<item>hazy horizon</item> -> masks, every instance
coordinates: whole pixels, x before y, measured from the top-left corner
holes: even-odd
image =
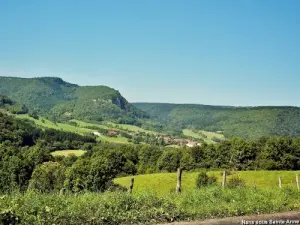
[[[45,1],[32,0],[26,3],[11,1],[3,2],[0,9],[0,76],[35,77],[44,76],[59,77],[68,82],[83,85],[105,85],[120,91],[129,102],[153,102],[183,104],[197,104],[227,106],[300,106],[298,86],[300,82],[300,25],[300,2],[296,0],[280,1],[274,0],[258,1],[219,0],[203,1],[194,0],[184,1],[159,0],[145,1],[131,0],[125,1],[92,1],[88,3],[84,1]]]

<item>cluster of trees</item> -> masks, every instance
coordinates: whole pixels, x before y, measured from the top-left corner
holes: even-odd
[[[50,155],[51,151],[59,149],[70,149],[89,148],[88,144],[92,145],[96,143],[96,140],[92,137],[86,137],[72,133],[53,130],[43,130],[34,126],[31,122],[24,120],[20,120],[2,113],[0,113],[0,191],[10,191],[14,189],[24,190],[28,188],[29,181],[35,168],[44,162],[53,161],[53,157]]]
[[[266,137],[253,141],[247,141],[239,138],[223,141],[218,144],[214,145],[203,144],[194,148],[180,149],[169,149],[171,150],[157,149],[142,153],[139,163],[139,172],[159,172],[164,171],[171,172],[175,172],[177,167],[181,167],[187,170],[194,170],[199,168],[214,169],[252,170],[296,170],[300,169],[300,138]]]

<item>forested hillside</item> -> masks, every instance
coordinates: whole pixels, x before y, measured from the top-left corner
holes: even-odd
[[[197,129],[211,131],[224,131],[225,137],[240,137],[250,139],[255,139],[264,136],[285,136],[294,137],[300,135],[300,108],[296,107],[236,107],[216,106],[181,104],[148,103],[147,103],[133,103],[133,105],[149,114],[153,118],[161,123],[178,129],[178,127],[183,128]]]
[[[128,123],[132,124],[137,123],[137,119],[147,117],[145,113],[137,109],[126,101],[126,99],[117,91],[111,88],[104,86],[80,86],[63,81],[61,78],[48,77],[34,78],[24,78],[0,77],[0,94],[5,95],[12,99],[12,100],[26,105],[30,111],[35,111],[42,115],[46,115],[53,120],[59,120],[63,119],[67,120],[76,118],[77,119],[98,121],[105,120],[112,120],[121,123]]]
[[[5,96],[1,95],[0,96],[0,109],[10,112],[14,114],[20,114],[27,113],[28,111],[27,107],[25,105],[17,103]]]
[[[63,81],[61,78],[48,77],[34,78],[24,78],[0,77],[0,108],[4,109],[13,113],[24,113],[28,112],[34,115],[41,115],[53,121],[61,121],[66,122],[73,119],[77,119],[88,122],[111,121],[118,124],[129,124],[141,126],[146,129],[162,132],[176,136],[183,135],[183,129],[188,129],[197,133],[201,130],[216,132],[222,132],[226,138],[235,137],[239,137],[249,139],[256,139],[263,136],[275,136],[296,137],[300,135],[300,108],[296,107],[238,107],[183,104],[145,103],[137,103],[131,104],[123,97],[119,91],[106,86],[81,86]]]

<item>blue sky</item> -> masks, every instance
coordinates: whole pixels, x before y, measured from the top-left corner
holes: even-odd
[[[58,76],[72,83],[83,85],[107,85],[119,90],[130,102],[155,102],[194,103],[220,105],[287,105],[300,106],[300,92],[298,87],[300,82],[300,0],[218,0],[125,0],[89,1],[65,0],[29,0],[25,1],[15,0],[2,0],[0,10],[0,75],[28,77],[45,76]]]

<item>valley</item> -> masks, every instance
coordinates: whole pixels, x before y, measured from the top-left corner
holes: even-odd
[[[97,136],[98,141],[115,143],[128,144],[133,142],[135,137],[142,136],[154,136],[154,139],[158,140],[160,139],[164,139],[162,146],[171,146],[175,147],[186,146],[196,146],[196,143],[206,142],[207,143],[218,143],[212,139],[219,138],[219,140],[224,140],[224,136],[214,132],[198,131],[198,133],[194,133],[193,131],[187,129],[183,130],[183,137],[185,138],[175,137],[171,138],[166,134],[144,129],[140,127],[134,125],[120,124],[116,124],[112,122],[106,121],[96,123],[86,122],[74,119],[64,123],[57,122],[53,122],[41,116],[36,119],[31,117],[27,114],[19,114],[15,117],[22,119],[33,121],[38,127],[55,129],[70,132],[74,132],[83,135],[89,135],[93,134]],[[114,131],[117,133],[114,135],[109,135],[108,131]],[[135,142],[136,145],[140,142]],[[146,144],[145,142],[141,141],[142,143]]]
[[[68,83],[58,78],[0,78],[0,222],[8,220],[16,224],[21,220],[24,224],[75,224],[89,223],[93,224],[156,223],[277,212],[300,209],[298,188],[297,184],[299,171],[300,153],[299,125],[300,109],[296,107],[233,107],[179,104],[151,103],[129,103],[117,90],[104,86],[80,86]],[[180,193],[175,190],[178,169],[183,170]],[[225,184],[221,186],[223,171],[226,171]],[[135,178],[131,191],[129,186],[132,178]],[[15,87],[22,84],[22,88]]]

